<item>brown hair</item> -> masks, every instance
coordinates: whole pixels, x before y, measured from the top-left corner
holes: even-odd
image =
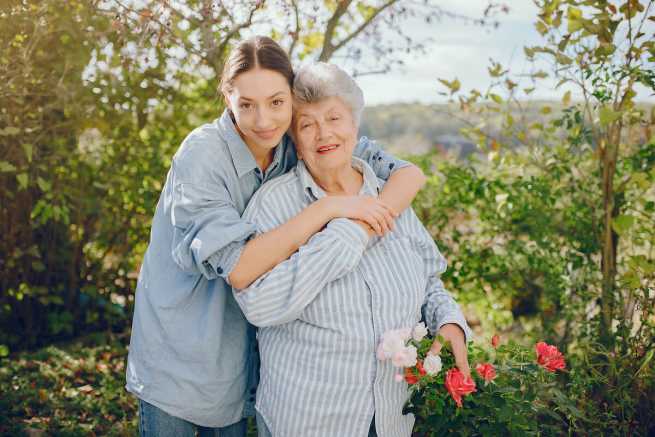
[[[255,37],[242,41],[235,47],[231,51],[225,63],[219,87],[219,91],[229,93],[237,76],[258,67],[264,69],[272,70],[281,74],[286,78],[290,87],[293,87],[294,74],[290,59],[288,55],[280,45],[271,38],[264,36],[255,36]]]

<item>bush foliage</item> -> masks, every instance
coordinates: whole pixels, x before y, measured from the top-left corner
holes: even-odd
[[[535,24],[544,44],[524,49],[527,60],[545,60],[555,67],[550,73],[537,66],[528,77],[518,78],[495,61],[488,68],[494,84],[489,89],[464,91],[458,79],[441,80],[469,139],[480,150],[464,163],[436,153],[413,157],[430,178],[413,206],[449,260],[450,267],[444,278],[484,337],[499,331],[525,345],[544,340],[565,352],[570,371],[557,377],[553,390],[568,405],[547,423],[551,434],[647,435],[655,432],[655,377],[654,372],[655,326],[655,110],[636,104],[637,91],[655,92],[655,45],[652,33],[654,1],[540,0]],[[152,18],[145,9],[135,15],[135,28],[116,11],[100,14],[93,0],[12,2],[0,12],[0,101],[0,227],[0,350],[2,391],[0,429],[11,435],[31,426],[62,434],[129,434],[135,429],[134,402],[123,390],[124,334],[110,334],[106,341],[96,337],[61,348],[47,345],[92,331],[124,333],[129,325],[138,267],[149,238],[149,223],[172,156],[188,131],[220,113],[215,76],[233,39],[209,52],[190,45],[204,28],[194,21],[189,28],[178,26],[165,44],[162,34],[140,32]],[[535,122],[535,107],[525,107],[530,95],[548,75],[566,87],[557,111],[542,102]],[[174,48],[183,47],[192,55],[181,58]],[[322,50],[307,43],[303,55]],[[39,347],[39,352],[21,354],[20,349]]]

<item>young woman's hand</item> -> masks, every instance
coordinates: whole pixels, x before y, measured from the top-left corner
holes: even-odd
[[[329,196],[324,199],[329,203],[330,210],[333,218],[343,217],[364,222],[370,226],[379,237],[394,229],[394,221],[398,214],[389,206],[379,199],[371,196]]]

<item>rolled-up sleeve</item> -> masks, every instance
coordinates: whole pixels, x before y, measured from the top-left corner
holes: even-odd
[[[256,231],[255,225],[242,218],[232,201],[225,185],[212,178],[202,181],[185,182],[176,180],[175,166],[174,162],[172,170],[171,219],[175,229],[171,251],[173,259],[182,270],[189,273],[201,273],[209,280],[221,277],[226,279],[234,267],[247,241]]]
[[[384,180],[388,180],[392,173],[401,168],[412,165],[411,163],[397,158],[383,150],[375,141],[363,136],[360,139],[353,153],[357,157],[365,161],[371,166],[377,177]]]
[[[290,257],[259,278],[247,288],[240,291],[235,290],[235,298],[248,320],[256,326],[263,327],[282,324],[295,320],[323,289],[329,283],[347,274],[357,266],[366,247],[368,236],[362,227],[349,219],[341,218],[331,221],[324,230],[311,237],[309,241]]]
[[[459,305],[445,287],[439,276],[446,271],[447,263],[445,259],[439,251],[437,246],[428,232],[418,219],[413,211],[409,209],[411,227],[415,245],[424,261],[424,271],[427,277],[426,295],[422,308],[422,316],[431,334],[436,335],[442,326],[449,323],[457,324],[464,332],[466,341],[470,341],[474,336]]]

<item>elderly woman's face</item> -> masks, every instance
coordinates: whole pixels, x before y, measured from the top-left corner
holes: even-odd
[[[350,107],[337,97],[328,97],[316,103],[294,103],[294,114],[293,131],[299,157],[303,160],[311,171],[327,171],[351,165],[351,159],[357,140],[357,134],[358,130]]]

